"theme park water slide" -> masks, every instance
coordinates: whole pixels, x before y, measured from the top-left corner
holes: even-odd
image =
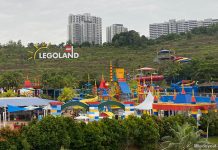
[[[125,81],[120,81],[122,82],[118,82],[121,90],[122,92],[122,93],[126,94],[130,94],[131,92],[129,86]]]
[[[152,76],[146,76],[140,77],[136,77],[136,80],[140,80],[143,81],[143,80],[147,81],[151,81],[152,78],[152,81],[161,81],[165,78],[164,77],[163,75],[154,75]]]
[[[80,100],[80,102],[85,103],[91,102],[95,102],[98,101],[98,96],[97,96],[93,98]],[[104,112],[102,113],[104,113],[109,117],[113,117],[114,115],[111,111],[110,113],[111,109],[109,106],[108,111]]]
[[[108,111],[109,112],[101,112],[107,115],[109,117],[113,117],[115,115],[113,113]]]
[[[90,102],[94,102],[98,100],[98,96],[97,96],[93,98],[80,100],[80,102],[85,103]]]
[[[78,102],[81,102],[85,104],[89,102],[94,102],[98,100],[98,96],[96,96],[96,97],[88,99],[83,99]],[[80,106],[72,106],[76,109],[82,109],[82,107]]]

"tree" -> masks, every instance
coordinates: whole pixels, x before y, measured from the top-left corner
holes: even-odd
[[[85,148],[83,149],[98,150],[102,150],[103,148],[102,143],[103,139],[102,138],[103,136],[102,131],[97,122],[91,122],[93,123],[88,123],[88,124],[84,126],[83,131],[85,139],[84,138],[85,144]]]
[[[149,41],[148,38],[143,35],[142,34],[140,41],[142,46],[145,47],[147,46]]]
[[[188,36],[186,36],[187,40],[188,40],[192,39],[192,35],[189,31],[186,35]]]
[[[113,37],[112,41],[112,45],[113,44],[116,46],[140,46],[141,44],[141,38],[138,32],[137,32],[133,30],[126,32],[119,33],[121,34],[117,34]]]
[[[45,86],[43,87],[47,89],[51,88],[56,89],[60,89],[64,87],[64,78],[62,74],[54,72],[45,72],[42,76],[41,80],[43,85]]]
[[[167,80],[174,81],[174,83],[177,79],[178,81],[178,78],[180,74],[181,68],[182,70],[182,65],[180,63],[174,62],[176,63],[172,62],[167,62],[169,63],[163,64],[163,66],[161,68],[163,67],[164,72],[163,70],[164,76],[165,76]]]
[[[65,43],[63,42],[59,44],[58,47],[60,48],[64,48]],[[68,44],[68,43],[67,42],[67,44]]]
[[[127,129],[124,125],[123,121],[122,120],[110,119],[103,119],[99,121],[99,125],[102,130],[103,134],[102,140],[103,138],[102,145],[103,145],[105,149],[124,149],[125,145],[126,147],[127,137]]]
[[[70,136],[70,140],[69,149],[82,149],[84,146],[85,145],[84,140],[85,137],[84,136],[82,125],[83,126],[85,125],[82,123],[75,122],[72,118],[66,117],[64,117],[63,120],[65,123],[65,127],[66,127],[65,129],[68,133],[69,138]]]
[[[71,74],[67,74],[64,78],[63,81],[64,79],[64,86],[74,88],[72,89],[76,89],[78,86],[78,82],[76,78]]]
[[[18,40],[17,45],[19,47],[23,47],[21,40]]]
[[[17,96],[17,92],[16,94],[13,90],[9,89],[11,90],[7,90],[7,92],[2,93],[1,96],[4,97],[16,97]]]
[[[62,92],[60,96],[58,98],[59,101],[65,101],[72,100],[72,99],[75,95],[75,91],[70,88],[65,87]]]
[[[30,143],[32,147],[32,149],[45,149],[50,150],[57,149],[61,149],[61,147],[66,148],[68,148],[70,144],[70,138],[67,130],[66,129],[66,125],[67,125],[64,119],[64,117],[60,117],[49,116],[45,117],[40,121],[34,122],[29,124],[29,126],[25,127],[22,132],[23,134],[27,139],[28,143]]]
[[[209,136],[209,135],[214,136],[214,135],[218,135],[218,120],[217,113],[211,110],[207,113],[209,114],[203,114],[200,120],[200,128],[205,131],[206,131],[207,135],[207,141]]]
[[[135,146],[141,149],[154,149],[158,146],[157,145],[159,138],[159,129],[157,125],[151,117],[149,117],[142,119],[133,116],[129,116],[128,118],[124,120],[124,125],[127,127],[128,131],[128,139],[127,146]]]
[[[33,47],[34,49],[34,43],[30,42],[32,43],[28,43],[27,46],[27,47],[32,49]]]
[[[73,44],[71,40],[69,40],[65,43],[68,45],[72,45]]]
[[[81,45],[81,47],[91,47],[91,44],[88,42],[83,42]]]
[[[175,129],[177,124],[181,126],[182,125],[186,123],[190,124],[192,126],[197,126],[195,118],[191,116],[187,116],[184,114],[178,114],[174,116],[169,116],[161,118],[160,118],[156,116],[152,116],[152,118],[155,122],[158,125],[160,138],[164,137],[165,136],[172,136],[173,134],[171,128]],[[145,119],[151,117],[147,115],[142,115],[142,119]]]
[[[30,144],[29,144],[24,136],[22,136],[21,131],[22,130],[13,130],[8,127],[4,127],[6,128],[1,128],[0,131],[0,138],[1,140],[0,145],[0,149],[17,149],[30,150]]]
[[[161,139],[164,141],[161,145],[162,145],[163,149],[168,150],[173,150],[178,149],[189,150],[189,149],[194,147],[194,144],[201,143],[207,143],[206,140],[201,137],[201,130],[196,131],[194,127],[189,125],[188,123],[184,124],[185,125],[179,126],[178,123],[176,128],[171,128],[171,130],[173,134],[172,136],[166,136]]]
[[[0,87],[3,87],[7,89],[17,89],[23,82],[22,74],[18,72],[7,72],[3,73],[0,77]]]

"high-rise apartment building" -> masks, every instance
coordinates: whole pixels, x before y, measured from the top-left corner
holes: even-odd
[[[87,42],[95,44],[102,44],[102,20],[100,17],[92,16],[88,13],[84,13],[86,14],[70,15],[69,14],[68,23],[68,40],[75,44],[76,43],[81,44],[85,42]]]
[[[114,24],[106,28],[106,42],[111,43],[114,36],[114,35],[118,34],[122,32],[126,32],[129,30],[127,28],[122,25],[124,24]]]
[[[150,24],[149,26],[150,36],[151,37],[154,39],[160,37],[162,35],[167,35],[169,32],[169,27],[168,23],[158,23],[154,24]]]
[[[150,24],[149,27],[150,37],[151,39],[155,39],[163,35],[166,35],[172,33],[178,33],[191,31],[193,29],[197,27],[201,27],[202,26],[206,27],[213,24],[218,23],[218,19],[206,19],[202,21],[192,20],[187,20],[189,21],[183,20],[176,21],[175,19],[171,19],[173,20],[169,20],[169,22],[159,23]]]
[[[171,19],[173,20],[169,20],[168,24],[169,26],[169,33],[177,33],[177,23],[175,19]]]

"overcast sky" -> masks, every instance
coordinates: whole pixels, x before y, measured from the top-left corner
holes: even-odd
[[[207,18],[218,18],[218,0],[0,0],[0,43],[5,43],[11,40],[16,41],[20,39],[25,44],[29,42],[40,42],[44,41],[58,44],[67,41],[67,31],[68,15],[72,14],[91,13],[91,15],[102,17],[103,41],[105,41],[106,32],[105,30],[106,26],[116,23],[124,24],[129,30],[135,30],[142,35],[149,36],[149,24],[154,23],[163,22],[172,19],[197,19],[201,20]]]

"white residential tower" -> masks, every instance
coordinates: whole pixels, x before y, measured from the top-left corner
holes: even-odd
[[[173,19],[163,23],[158,23],[150,24],[149,27],[150,37],[151,39],[155,39],[163,35],[166,35],[172,33],[178,33],[191,31],[193,29],[197,27],[201,27],[202,26],[206,27],[213,24],[218,23],[218,19],[204,19],[203,21],[193,20],[181,20],[175,21],[177,20]]]
[[[124,24],[114,24],[106,28],[106,42],[111,43],[114,36],[114,35],[118,34],[122,32],[126,32],[129,30],[127,28],[122,25]]]
[[[68,23],[68,40],[75,44],[75,43],[80,44],[85,43],[83,42],[88,42],[92,44],[102,44],[102,20],[100,17],[92,16],[88,13],[84,13],[86,14],[70,15],[69,14]]]

